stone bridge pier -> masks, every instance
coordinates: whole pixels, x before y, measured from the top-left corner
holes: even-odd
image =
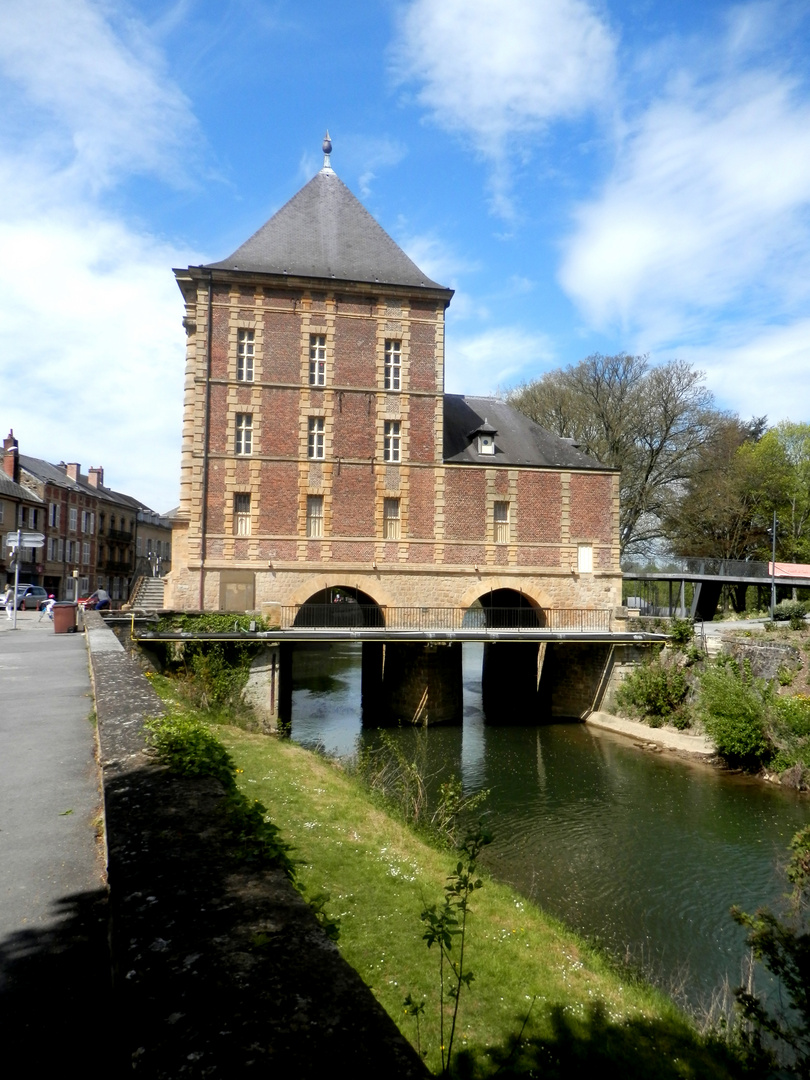
[[[462,646],[457,642],[391,643],[367,643],[362,645],[362,700],[363,722],[371,726],[405,723],[427,726],[437,724],[461,724],[463,717],[462,673]]]

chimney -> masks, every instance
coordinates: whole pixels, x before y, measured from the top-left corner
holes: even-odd
[[[90,486],[97,488],[104,485],[104,472],[103,467],[90,467],[88,471],[88,482]]]
[[[4,439],[3,446],[4,453],[3,458],[3,470],[6,476],[16,483],[19,483],[19,467],[18,442],[13,434],[13,430],[10,430],[9,435]]]
[[[80,479],[80,464],[74,462],[72,463],[67,463],[66,468],[67,477],[76,482]]]

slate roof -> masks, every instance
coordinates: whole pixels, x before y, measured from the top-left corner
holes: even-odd
[[[43,501],[38,495],[10,479],[5,473],[0,470],[0,497],[8,498],[41,504]]]
[[[499,398],[462,396],[446,394],[444,398],[444,462],[449,463],[501,466],[521,466],[603,471],[613,471],[576,448],[571,440],[558,437],[540,426]],[[470,436],[486,424],[496,429],[494,456],[478,454],[476,440]]]
[[[19,460],[22,467],[42,481],[87,495],[92,495],[120,506],[130,507],[132,511],[144,510],[154,514],[153,510],[134,497],[118,492],[103,485],[94,486],[89,483],[86,476],[77,481],[72,480],[67,474],[64,467],[54,465],[42,459],[38,459],[25,455],[20,455]]]
[[[228,259],[207,265],[209,269],[220,269],[440,289],[445,288],[427,277],[380,226],[330,167],[326,166]]]

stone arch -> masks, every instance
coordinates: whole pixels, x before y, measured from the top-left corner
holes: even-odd
[[[295,606],[302,606],[314,596],[320,592],[327,590],[337,589],[345,591],[360,592],[369,597],[369,601],[376,604],[383,609],[388,606],[393,606],[393,601],[379,581],[375,581],[370,585],[369,581],[357,576],[333,579],[324,575],[313,575],[291,592],[288,599],[282,602]]]
[[[334,628],[367,626],[376,627],[385,627],[385,615],[383,609],[372,596],[355,586],[331,585],[312,593],[300,606],[293,623],[293,627],[330,627]]]
[[[532,596],[512,587],[510,582],[510,587],[491,588],[484,591],[479,590],[477,596],[466,606],[465,625],[473,626],[481,624],[494,628],[540,628],[546,625],[545,609]]]
[[[485,580],[479,579],[462,593],[459,599],[459,606],[465,608],[469,607],[489,593],[501,590],[508,590],[524,597],[535,607],[544,609],[552,606],[547,597],[542,591],[536,588],[536,582],[516,584],[515,578],[507,576],[487,576]]]

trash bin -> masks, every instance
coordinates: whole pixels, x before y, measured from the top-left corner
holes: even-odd
[[[58,602],[54,604],[52,609],[54,630],[55,634],[76,632],[77,606],[74,602]]]

